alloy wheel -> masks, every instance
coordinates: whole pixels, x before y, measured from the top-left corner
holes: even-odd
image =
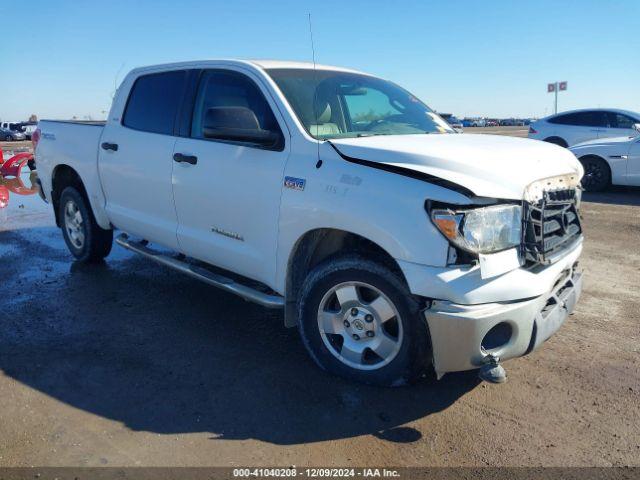
[[[75,248],[82,249],[84,245],[85,239],[84,223],[81,212],[76,203],[72,200],[68,200],[65,205],[64,214],[64,222],[66,231],[69,239]]]
[[[344,364],[359,370],[374,370],[389,364],[397,355],[402,345],[403,337],[402,323],[397,308],[387,296],[374,286],[361,282],[348,282],[335,285],[323,297],[318,308],[318,326],[323,342],[334,357]]]

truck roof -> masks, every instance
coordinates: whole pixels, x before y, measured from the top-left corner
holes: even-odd
[[[209,59],[207,60],[198,60],[161,64],[139,67],[132,70],[130,74],[140,74],[147,71],[162,70],[177,68],[187,68],[189,67],[196,68],[223,64],[228,65],[256,67],[265,70],[279,68],[284,69],[288,68],[295,69],[310,69],[339,71],[352,73],[367,74],[356,70],[334,66],[318,64],[314,64],[311,62],[304,62],[280,60],[256,59],[240,60],[242,59]]]
[[[250,60],[250,62],[264,69],[270,69],[279,68],[284,69],[288,68],[303,69],[312,69],[325,70],[342,71],[356,73],[363,73],[356,70],[342,67],[319,64],[315,64],[311,62],[303,62],[279,60]]]

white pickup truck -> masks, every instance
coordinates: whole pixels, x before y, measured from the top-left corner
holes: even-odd
[[[447,372],[480,369],[481,377],[499,383],[506,378],[500,361],[530,353],[554,333],[572,311],[581,291],[581,274],[577,267],[583,240],[579,216],[581,165],[570,151],[541,141],[486,135],[457,134],[425,104],[394,83],[351,70],[293,62],[220,60],[170,64],[135,69],[122,81],[105,125],[41,120],[35,156],[43,197],[51,203],[69,249],[78,261],[100,260],[110,253],[114,230],[121,230],[117,244],[177,270],[270,308],[283,308],[286,327],[298,326],[305,347],[320,367],[339,375],[377,385],[400,385],[415,379],[432,366],[439,378]]]

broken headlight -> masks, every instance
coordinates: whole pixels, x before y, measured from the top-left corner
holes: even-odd
[[[454,245],[463,250],[474,253],[492,253],[504,250],[520,245],[522,236],[522,206],[509,204],[467,209],[459,209],[455,207],[447,208],[438,207],[431,209],[430,214],[433,223],[444,236]]]

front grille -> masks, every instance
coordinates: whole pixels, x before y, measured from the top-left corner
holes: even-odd
[[[577,208],[577,191],[573,189],[565,189],[546,192],[541,200],[535,204],[525,203],[524,216],[524,255],[527,262],[532,263],[549,263],[552,257],[566,248],[572,245],[573,241],[581,235],[582,231]]]

